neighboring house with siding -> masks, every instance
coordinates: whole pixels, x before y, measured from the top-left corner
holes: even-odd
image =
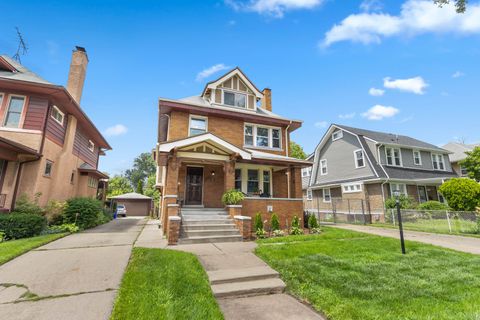
[[[467,173],[465,169],[460,165],[460,161],[464,160],[467,156],[466,152],[473,151],[474,148],[480,146],[480,144],[466,144],[458,142],[450,142],[442,147],[442,148],[446,150],[450,151],[449,158],[452,168],[459,176],[466,177]]]
[[[269,220],[272,212],[278,213],[282,227],[291,222],[294,216],[302,217],[303,210],[301,168],[312,164],[308,161],[296,159],[289,156],[290,133],[301,127],[302,121],[288,119],[272,112],[271,93],[270,89],[259,90],[239,68],[235,68],[214,81],[207,83],[201,95],[177,100],[161,98],[159,102],[159,121],[158,142],[155,154],[157,165],[157,186],[162,192],[161,204],[162,226],[172,243],[176,242],[176,229],[180,220],[182,225],[189,220],[185,218],[186,213],[198,208],[223,211],[222,196],[226,190],[237,189],[244,193],[246,197],[240,207],[229,207],[236,212],[230,216],[238,216],[238,226],[260,212],[264,220]],[[207,216],[198,214],[196,216],[210,234],[216,234]],[[239,227],[249,233],[253,230],[249,221],[248,227]],[[228,240],[224,237],[215,239]],[[202,238],[203,242],[211,239]]]
[[[88,60],[85,49],[77,47],[73,54],[68,79],[67,88],[46,81],[6,55],[0,55],[0,211],[10,211],[20,195],[25,194],[32,199],[39,193],[39,205],[46,205],[49,199],[62,200],[77,196],[96,197],[100,179],[109,178],[98,170],[99,157],[112,148],[81,108],[80,103]]]
[[[444,201],[438,191],[438,187],[447,179],[458,176],[453,171],[448,159],[449,151],[428,143],[406,136],[361,129],[336,124],[332,124],[327,131],[316,148],[314,158],[314,164],[309,184],[312,194],[310,209],[314,211],[327,212],[335,211],[344,214],[364,212],[379,215],[383,214],[384,202],[396,190],[411,197],[419,203],[431,200]]]

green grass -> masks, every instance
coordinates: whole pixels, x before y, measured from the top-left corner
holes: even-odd
[[[472,221],[451,219],[451,223],[452,233],[450,231],[447,220],[429,219],[418,219],[415,221],[407,221],[403,222],[403,228],[406,230],[418,231],[434,233],[447,234],[469,236],[476,237],[480,237],[480,234],[477,233],[477,224]],[[368,226],[371,226],[393,228],[398,228],[398,225],[394,226],[393,224],[389,223],[375,223]]]
[[[366,319],[427,319],[431,320],[452,319],[480,319],[480,256],[468,254],[410,241],[406,243],[407,255],[401,256],[399,240],[345,230],[323,227],[324,232],[319,235],[301,236],[260,240],[256,253],[281,274],[282,279],[286,282],[287,288],[291,293],[304,300],[333,320]]]
[[[43,235],[35,237],[16,240],[12,240],[0,243],[0,265],[26,252],[60,238],[66,235],[66,233],[59,234],[55,234]]]
[[[211,291],[207,276],[198,260],[193,254],[171,250],[134,248],[129,264],[123,278],[117,299],[112,313],[111,320],[186,319],[224,319],[222,314]]]

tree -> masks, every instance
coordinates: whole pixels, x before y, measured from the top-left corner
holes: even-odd
[[[156,165],[151,153],[146,152],[142,153],[134,159],[134,163],[132,169],[125,170],[125,176],[130,182],[132,186],[138,186],[138,181],[141,180],[144,184],[148,177],[155,173],[156,169]]]
[[[454,0],[455,5],[457,13],[463,13],[466,11],[466,7],[468,0]],[[443,7],[442,6],[450,3],[450,0],[434,0],[434,3],[438,5],[439,7]]]
[[[442,184],[439,189],[440,192],[447,201],[449,206],[454,210],[461,211],[474,211],[480,202],[480,184],[475,181],[471,179],[465,178],[455,178],[450,180],[449,180]]]
[[[298,144],[293,141],[290,141],[290,156],[294,158],[301,159],[306,159],[307,156],[302,147]]]
[[[468,175],[471,179],[475,179],[478,182],[480,182],[480,147],[475,147],[472,151],[466,152],[467,156],[468,157],[458,163],[462,166],[462,167],[466,169]]]
[[[109,180],[107,195],[108,196],[110,197],[119,195],[131,192],[133,192],[133,189],[129,181],[126,177],[120,175],[116,175]]]
[[[154,173],[153,175],[152,175],[148,177],[146,186],[144,190],[144,195],[151,197],[153,199],[155,207],[159,207],[160,194],[159,190],[155,187],[156,181],[156,177]]]
[[[144,190],[143,189],[143,180],[138,180],[136,191],[136,193],[141,194],[143,194]]]

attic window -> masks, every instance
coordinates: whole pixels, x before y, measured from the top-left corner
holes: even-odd
[[[88,149],[92,152],[94,152],[95,146],[94,142],[91,140],[89,140],[88,143]]]
[[[223,91],[223,104],[242,108],[246,108],[246,101],[247,99],[245,94],[236,93],[228,91]]]
[[[64,120],[64,113],[60,111],[58,107],[54,106],[53,106],[51,114],[51,117],[57,122],[61,125],[63,126]]]
[[[339,131],[335,131],[332,135],[332,141],[335,141],[341,139],[343,136],[343,131],[341,130],[337,130]]]

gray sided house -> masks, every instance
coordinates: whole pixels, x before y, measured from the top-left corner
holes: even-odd
[[[305,194],[305,208],[309,211],[324,213],[334,212],[342,214],[349,214],[370,213],[375,219],[382,219],[385,200],[392,196],[392,191],[397,190],[404,194],[409,196],[419,203],[431,200],[444,201],[437,188],[446,180],[457,176],[449,162],[449,151],[428,143],[406,136],[360,129],[336,124],[332,124],[316,148],[314,154],[314,163]]]

